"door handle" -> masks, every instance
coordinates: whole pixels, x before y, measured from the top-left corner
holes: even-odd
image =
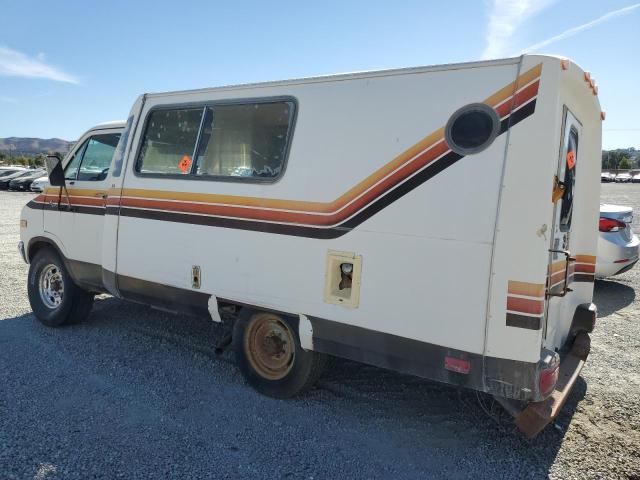
[[[564,297],[568,293],[574,291],[568,287],[568,283],[569,271],[571,263],[576,261],[576,258],[571,256],[571,253],[567,250],[558,250],[550,249],[549,252],[552,253],[559,253],[565,255],[565,271],[563,288],[561,292],[555,293],[551,293],[551,285],[549,285],[546,295],[547,298],[553,296],[560,297]]]

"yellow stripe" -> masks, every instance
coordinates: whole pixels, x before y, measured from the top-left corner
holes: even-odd
[[[162,200],[173,200],[253,207],[269,208],[321,213],[332,213],[347,204],[394,171],[408,162],[417,155],[436,144],[444,138],[444,128],[439,128],[403,152],[391,161],[374,172],[332,202],[316,202],[227,195],[140,189],[109,189],[109,195],[114,196],[120,195],[138,198],[148,198]],[[542,68],[541,63],[519,76],[516,81],[512,82],[484,100],[487,105],[496,106],[514,94],[517,89],[540,76]]]
[[[543,297],[545,288],[544,284],[529,283],[527,282],[513,281],[509,280],[508,283],[508,293],[511,294],[527,296],[534,297]]]
[[[105,190],[88,189],[72,188],[67,188],[68,192],[71,197],[71,195],[78,196],[99,196],[108,192]],[[59,191],[59,187],[49,187],[44,190],[43,194],[54,195],[58,196],[60,189]],[[64,197],[64,190],[63,195]]]

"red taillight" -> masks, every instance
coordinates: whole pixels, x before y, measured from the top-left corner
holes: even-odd
[[[617,220],[604,217],[600,217],[599,222],[599,232],[615,232],[626,228],[626,223]]]
[[[450,371],[465,374],[469,374],[470,370],[470,361],[458,358],[447,356],[445,358],[444,368]]]
[[[553,390],[557,382],[559,373],[559,363],[556,363],[554,366],[543,370],[541,370],[539,378],[539,389],[541,396],[545,397],[550,394]]]

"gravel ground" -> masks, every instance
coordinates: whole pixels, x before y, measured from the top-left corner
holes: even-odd
[[[216,357],[213,346],[222,331],[211,322],[162,312],[100,296],[87,323],[61,329],[46,329],[31,315],[26,293],[26,267],[17,252],[19,210],[31,195],[0,192],[0,391],[0,478],[74,479],[95,478],[410,478],[640,478],[640,302],[634,293],[640,285],[639,268],[608,281],[597,282],[595,297],[601,316],[593,338],[591,356],[558,421],[531,442],[522,438],[503,411],[486,396],[339,359],[313,391],[295,400],[280,401],[261,396],[244,383],[229,353]],[[633,205],[640,215],[640,185],[603,185],[603,200]]]

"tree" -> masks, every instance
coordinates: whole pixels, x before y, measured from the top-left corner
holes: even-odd
[[[630,158],[625,156],[621,158],[618,164],[618,168],[621,169],[629,169],[631,168],[631,164],[629,159]]]

